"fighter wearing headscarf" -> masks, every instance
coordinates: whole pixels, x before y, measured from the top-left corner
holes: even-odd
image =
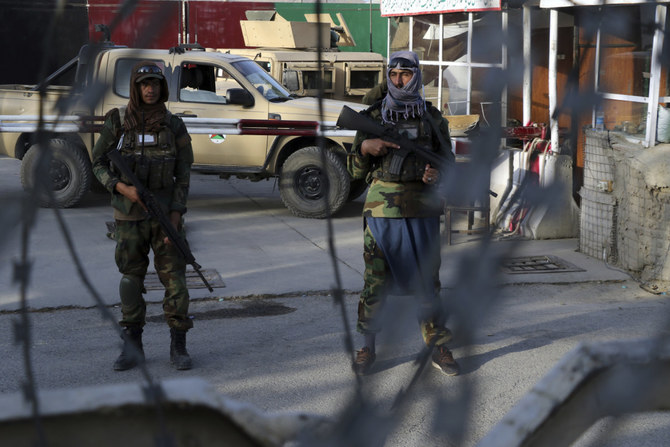
[[[118,149],[129,167],[135,175],[153,194],[174,226],[183,237],[183,214],[187,211],[186,203],[188,195],[193,154],[190,137],[182,120],[168,111],[165,104],[168,98],[168,85],[160,67],[155,62],[145,61],[135,65],[131,72],[129,101],[123,112],[123,122],[118,108],[108,112],[100,136],[93,149],[93,173],[112,195],[111,202],[114,214],[116,247],[115,260],[122,277],[119,286],[124,344],[121,353],[114,363],[114,370],[124,370],[132,368],[144,360],[142,334],[146,319],[146,309],[144,280],[149,263],[148,251],[153,250],[155,267],[159,278],[164,287],[163,312],[171,333],[170,360],[176,369],[191,369],[192,363],[186,348],[186,332],[194,325],[188,315],[189,299],[185,274],[185,261],[168,239],[157,220],[148,215],[135,186],[111,165],[107,153],[116,149],[122,136],[122,143]]]
[[[354,179],[366,178],[369,187],[363,211],[364,221],[364,287],[359,299],[357,330],[364,335],[364,345],[356,354],[353,369],[358,375],[369,372],[376,358],[375,346],[376,334],[383,329],[382,310],[388,294],[411,295],[417,297],[422,338],[427,346],[433,347],[432,364],[449,376],[458,374],[459,368],[446,344],[451,340],[451,333],[444,325],[446,317],[439,304],[440,280],[440,218],[443,208],[442,200],[436,192],[441,173],[412,152],[406,157],[398,174],[392,173],[390,167],[393,154],[398,145],[358,131],[348,161],[348,171]],[[391,55],[387,70],[387,94],[364,112],[383,125],[390,126],[443,157],[453,159],[447,122],[436,108],[424,100],[422,93],[422,78],[417,54],[410,51],[399,51]]]

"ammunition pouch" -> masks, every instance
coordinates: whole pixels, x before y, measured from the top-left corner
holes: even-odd
[[[150,190],[157,190],[174,187],[174,172],[176,164],[176,148],[174,135],[169,128],[164,127],[156,134],[147,134],[144,146],[140,142],[143,137],[138,134],[130,135],[121,149],[124,162],[135,175],[140,182]],[[121,176],[122,181],[129,183],[129,179]],[[119,174],[113,166],[113,171]]]
[[[147,182],[149,178],[150,166],[150,161],[145,157],[137,157],[136,160],[135,166],[133,170],[134,174],[136,175],[138,179],[143,185],[148,186]]]
[[[419,157],[415,152],[401,149],[397,150],[390,150],[388,154],[382,158],[378,165],[372,172],[372,177],[383,181],[396,182],[412,182],[421,181],[425,171],[426,161]],[[430,146],[425,149],[431,151]]]
[[[156,190],[171,187],[174,183],[174,179],[175,157],[161,156],[163,157],[155,157],[150,159],[149,164],[150,165],[149,170],[148,184],[147,185],[150,190]]]

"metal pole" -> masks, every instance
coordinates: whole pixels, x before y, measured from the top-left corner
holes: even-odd
[[[667,7],[659,4],[656,8],[656,16],[655,20],[656,24],[653,40],[648,98],[647,121],[645,140],[645,147],[655,146],[657,126],[657,116],[660,86],[661,68],[660,58],[664,40],[665,24]]]
[[[472,49],[473,21],[473,13],[468,13],[468,25],[467,48],[467,53],[466,57],[468,78],[467,79],[467,86],[466,109],[466,114],[471,114],[472,81]]]
[[[531,42],[532,24],[532,20],[531,15],[532,11],[530,7],[524,5],[523,10],[523,61],[524,65],[523,80],[523,125],[527,125],[531,120],[532,76]]]
[[[443,58],[444,26],[443,24],[444,14],[439,14],[439,25],[440,29],[439,34],[439,41],[438,58],[439,62],[438,67],[438,94],[437,98],[439,110],[444,114],[443,106],[444,108],[443,99],[443,69],[444,71]]]
[[[386,57],[388,58],[390,54],[390,49],[391,31],[391,17],[387,18],[387,38],[386,53]]]
[[[508,66],[508,53],[509,31],[509,11],[506,9],[502,11],[502,21],[503,41],[501,51],[503,72],[506,73]],[[501,92],[501,120],[500,125],[504,127],[507,126],[507,114],[508,84],[506,81]]]
[[[557,101],[557,62],[558,18],[558,12],[555,8],[550,11],[550,26],[549,49],[549,71],[548,75],[549,81],[548,89],[549,97],[549,105],[551,137],[551,147],[554,152],[559,152],[558,127],[558,116],[555,117]]]
[[[600,61],[601,37],[601,29],[599,24],[596,36],[596,42],[595,65],[594,86],[594,90],[597,94],[599,91]],[[597,108],[602,105],[597,104],[593,106],[592,117],[592,127],[595,128],[596,126],[596,118]]]
[[[373,40],[372,21],[372,0],[369,0],[369,51],[373,53]]]

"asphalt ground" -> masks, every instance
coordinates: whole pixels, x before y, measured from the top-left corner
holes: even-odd
[[[194,174],[187,218],[188,239],[197,261],[226,286],[215,288],[214,294],[196,286],[191,289],[194,329],[188,333],[188,349],[194,361],[194,369],[180,373],[169,366],[169,332],[161,317],[160,290],[148,291],[148,320],[144,336],[148,370],[156,381],[190,376],[205,378],[222,394],[272,412],[302,411],[339,419],[355,399],[356,380],[350,369],[351,356],[344,342],[349,337],[358,348],[361,338],[353,331],[358,295],[363,281],[361,198],[349,204],[332,220],[335,261],[331,258],[326,220],[297,219],[284,208],[273,182],[251,182]],[[451,347],[463,370],[460,376],[447,378],[429,365],[414,386],[409,385],[417,368],[415,360],[423,345],[408,297],[392,297],[387,310],[389,329],[379,337],[376,367],[361,382],[362,396],[380,414],[388,415],[397,396],[409,388],[406,404],[387,435],[387,446],[474,446],[564,355],[583,342],[634,340],[667,333],[669,308],[666,296],[646,292],[628,274],[578,252],[577,239],[538,241],[498,240],[484,245],[481,235],[457,234],[454,245],[443,247],[442,279],[445,297],[459,304],[449,323],[456,335]],[[143,381],[141,371],[114,372],[111,367],[121,345],[113,327],[118,316],[118,275],[113,258],[114,242],[107,238],[105,222],[112,218],[106,194],[89,194],[81,206],[61,211],[86,276],[104,303],[102,312],[81,280],[52,210],[41,209],[29,236],[30,281],[26,292],[31,338],[30,351],[37,389],[60,389]],[[26,376],[22,347],[14,342],[22,296],[13,265],[21,254],[22,227],[3,224],[0,257],[0,328],[3,359],[0,377],[0,394],[19,393]],[[600,421],[578,442],[578,446],[666,446],[670,437],[670,421],[664,413]],[[503,273],[496,267],[498,260],[524,256],[557,256],[568,268],[551,273]],[[6,206],[21,192],[18,161],[0,157],[0,199]],[[338,281],[344,292],[342,307],[336,303],[331,292]],[[363,426],[376,433],[382,428],[363,416]]]

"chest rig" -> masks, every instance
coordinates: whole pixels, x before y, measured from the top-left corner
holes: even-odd
[[[176,159],[176,144],[174,134],[167,126],[163,125],[158,132],[147,132],[143,133],[134,131],[126,132],[123,144],[119,149],[124,160],[142,184],[151,190],[156,190],[173,187],[174,183],[174,174]],[[129,180],[121,178],[124,182]]]
[[[425,171],[426,161],[416,156],[414,152],[409,153],[404,159],[399,160],[394,154],[394,150],[390,150],[387,154],[376,161],[371,176],[382,181],[397,182],[415,182],[421,180]],[[426,123],[424,119],[414,119],[400,122],[394,125],[394,130],[428,151],[433,152],[434,149],[431,126]],[[399,169],[397,162],[401,162]]]

